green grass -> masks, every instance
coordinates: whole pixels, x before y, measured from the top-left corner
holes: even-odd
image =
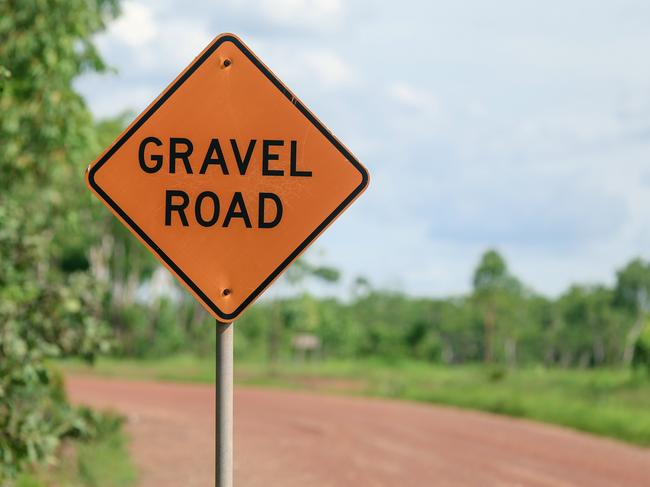
[[[208,383],[215,383],[215,360],[210,358],[204,359],[191,355],[179,355],[160,359],[148,359],[144,360],[126,359],[100,358],[94,365],[90,366],[79,360],[68,360],[58,363],[66,371],[80,373],[90,373],[107,377],[114,377],[149,380]]]
[[[236,365],[236,380],[239,384],[278,387],[368,396],[395,398],[457,406],[557,424],[650,447],[650,379],[633,376],[628,370],[573,370],[532,368],[510,371],[503,369],[478,365],[451,367],[408,361],[389,363],[382,361],[330,361],[319,363],[281,363],[271,373],[263,363],[239,361]],[[214,361],[185,356],[161,360],[127,361],[110,359],[100,360],[93,373],[133,378],[214,383]],[[65,369],[78,372],[92,371],[76,363],[65,363]]]
[[[53,467],[40,469],[38,471],[20,476],[17,480],[16,487],[130,487],[135,485],[136,477],[136,470],[130,459],[127,447],[127,441],[122,431],[114,431],[103,436],[99,439],[85,443],[76,443],[74,447],[68,448],[59,464]]]

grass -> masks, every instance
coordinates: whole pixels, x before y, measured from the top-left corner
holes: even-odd
[[[211,358],[204,359],[191,355],[179,355],[160,359],[130,359],[100,358],[92,367],[79,360],[68,360],[57,363],[66,371],[80,373],[90,373],[107,377],[178,382],[215,383],[215,361]]]
[[[23,474],[17,480],[15,487],[130,487],[135,485],[136,477],[136,470],[130,459],[127,447],[127,441],[123,432],[118,430],[107,434],[96,440],[85,443],[76,443],[74,447],[68,447],[64,453],[62,461],[54,467],[41,469],[29,474]]]
[[[236,380],[239,384],[277,387],[379,397],[397,398],[430,403],[443,404],[547,422],[618,439],[641,445],[650,446],[650,380],[641,376],[635,377],[627,370],[574,370],[535,368],[513,370],[475,365],[451,367],[410,361],[387,362],[383,361],[330,361],[314,363],[281,363],[271,373],[264,363],[240,361],[236,363]],[[214,383],[214,361],[186,356],[165,359],[140,361],[108,359],[100,360],[92,372],[102,375],[144,379]],[[81,364],[68,362],[63,366],[68,370],[78,372],[92,371]]]

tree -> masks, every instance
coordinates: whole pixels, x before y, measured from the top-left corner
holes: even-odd
[[[560,361],[565,367],[575,362],[582,367],[590,365],[601,365],[621,351],[617,346],[616,337],[620,320],[618,315],[613,307],[613,291],[602,286],[579,286],[575,285],[559,298],[558,303],[562,326],[557,338],[558,342],[557,346],[560,352]]]
[[[494,340],[499,314],[503,315],[506,310],[512,308],[511,300],[521,293],[521,285],[517,279],[510,275],[505,261],[496,250],[490,249],[483,254],[474,273],[473,280],[474,292],[473,297],[476,304],[483,314],[484,334],[484,342],[483,349],[485,362],[492,362],[494,353]]]
[[[335,268],[328,266],[321,266],[315,265],[302,258],[300,258],[290,266],[284,277],[289,286],[296,290],[300,291],[299,287],[309,279],[315,279],[327,283],[336,283],[340,278],[340,272]],[[272,317],[268,335],[268,358],[269,362],[273,367],[277,362],[281,344],[281,337],[283,329],[287,323],[291,320],[291,316],[295,314],[295,310],[288,306],[280,300],[275,301],[272,311]],[[302,315],[314,315],[311,299],[302,299],[302,306],[312,308],[309,312]],[[304,294],[304,288],[301,293]]]
[[[617,272],[616,292],[616,303],[632,315],[632,324],[628,329],[623,357],[623,363],[628,366],[633,362],[636,344],[642,332],[650,310],[650,263],[646,263],[641,259],[635,259]]]
[[[86,208],[90,200],[82,181],[82,169],[98,151],[91,116],[73,86],[74,79],[85,70],[101,71],[104,67],[90,39],[116,11],[116,0],[58,0],[21,2],[7,0],[0,3],[0,192],[0,484],[29,463],[51,460],[62,437],[78,433],[85,425],[80,415],[67,404],[60,382],[46,365],[46,358],[60,356],[81,356],[88,359],[107,347],[106,330],[100,320],[102,289],[89,275],[88,261],[70,265],[64,241],[76,232],[83,232],[90,217]]]
[[[646,323],[635,346],[635,351],[632,366],[634,370],[644,370],[650,376],[650,323]]]

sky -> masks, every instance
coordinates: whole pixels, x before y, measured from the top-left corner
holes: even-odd
[[[468,292],[473,270],[485,249],[497,248],[506,259],[512,272],[536,291],[555,297],[573,283],[612,283],[616,270],[634,257],[650,257],[650,62],[650,2],[638,0],[573,0],[569,2],[528,0],[460,1],[403,0],[396,2],[337,0],[146,0],[122,2],[122,15],[95,39],[103,56],[116,72],[106,75],[85,75],[77,83],[96,117],[111,117],[130,109],[135,114],[144,109],[217,34],[235,32],[371,171],[371,187],[317,242],[311,259],[340,267],[349,280],[359,275],[367,276],[374,285],[415,295],[442,296]]]

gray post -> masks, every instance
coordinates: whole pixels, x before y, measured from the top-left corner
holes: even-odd
[[[216,487],[232,487],[233,483],[233,327],[234,323],[226,324],[217,322],[217,349],[216,374]]]

